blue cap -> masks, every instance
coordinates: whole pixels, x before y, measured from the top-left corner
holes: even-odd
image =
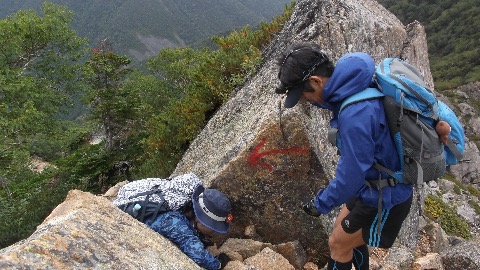
[[[231,205],[229,200],[224,193],[214,189],[206,189],[200,184],[196,189],[192,195],[192,199],[194,211],[197,218],[202,224],[211,229],[219,233],[227,233],[229,229],[231,218]]]

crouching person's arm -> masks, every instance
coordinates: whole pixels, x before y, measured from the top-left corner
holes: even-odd
[[[195,233],[187,218],[179,212],[175,211],[170,212],[163,213],[156,218],[156,219],[149,227],[167,238],[174,243],[190,258],[200,266],[209,270],[214,270],[219,269],[224,266],[218,259],[208,252],[201,240]]]

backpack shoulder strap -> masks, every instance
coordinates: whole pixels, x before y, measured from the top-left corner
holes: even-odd
[[[463,155],[458,149],[455,142],[449,137],[447,142],[447,146],[449,149],[458,160],[461,160],[463,157]]]
[[[362,91],[352,95],[346,98],[342,103],[339,111],[339,115],[343,109],[349,105],[362,101],[367,100],[379,98],[384,96],[384,95],[379,89],[375,88],[366,88],[366,89]]]
[[[162,192],[162,188],[161,190],[160,185],[156,185],[151,188],[151,189],[144,192],[138,193],[131,196],[128,198],[130,199],[138,197],[147,195],[147,197],[148,197],[153,194],[161,194]]]

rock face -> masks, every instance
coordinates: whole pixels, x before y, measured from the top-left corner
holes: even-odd
[[[147,227],[116,208],[108,199],[83,192],[74,190],[69,192],[65,201],[56,208],[29,238],[15,244],[0,251],[0,269],[158,269],[202,269],[185,255],[172,243]]]
[[[446,270],[461,269],[467,269],[469,270],[480,269],[480,239],[473,240],[475,241],[461,243],[449,249],[444,251],[442,255],[442,260]]]
[[[478,148],[479,142],[478,134],[480,134],[480,118],[479,116],[480,112],[478,107],[471,105],[472,101],[478,101],[480,97],[480,82],[475,82],[457,88],[454,92],[456,96],[452,99],[456,106],[457,112],[460,120],[464,126],[464,129],[467,137],[476,138],[476,142],[467,138],[465,148],[465,153],[461,163],[450,167],[450,171],[465,184],[471,184],[480,189],[480,153]]]
[[[269,243],[281,243],[298,239],[311,257],[328,250],[327,237],[333,222],[334,213],[321,219],[315,219],[305,215],[300,209],[303,201],[310,198],[334,176],[337,159],[336,150],[327,141],[329,113],[315,108],[308,104],[301,104],[293,109],[286,109],[282,106],[283,98],[273,93],[277,82],[277,71],[276,58],[291,43],[297,41],[310,41],[318,43],[334,60],[349,52],[362,51],[370,54],[378,62],[383,58],[389,56],[401,57],[418,67],[424,75],[428,84],[432,85],[432,78],[430,73],[425,32],[420,24],[414,23],[405,27],[399,20],[375,1],[348,0],[344,1],[304,0],[296,5],[291,19],[279,35],[264,52],[265,61],[257,74],[232,96],[228,102],[216,113],[190,147],[175,170],[174,175],[193,171],[205,180],[205,185],[218,188],[230,196],[234,206],[235,221],[232,234],[239,234],[250,224],[256,224],[258,234]],[[410,246],[415,246],[421,190],[416,195],[417,200],[405,225],[401,241]]]

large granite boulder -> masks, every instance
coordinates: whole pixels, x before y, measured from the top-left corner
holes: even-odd
[[[0,269],[105,269],[173,269],[192,270],[202,269],[167,239],[121,211],[105,198],[76,190],[71,190],[65,201],[54,209],[54,210],[30,237],[4,249],[0,250]]]

